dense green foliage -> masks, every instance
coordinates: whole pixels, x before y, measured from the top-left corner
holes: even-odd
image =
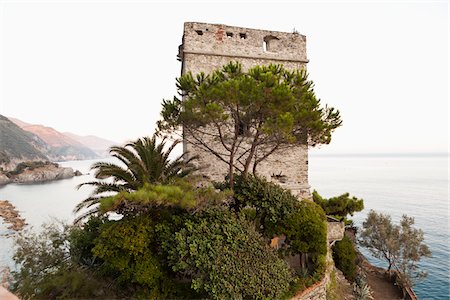
[[[250,220],[255,223],[256,227],[266,238],[270,239],[277,236],[284,236],[285,240],[278,252],[286,258],[292,255],[299,255],[301,260],[301,270],[295,270],[300,277],[296,279],[292,287],[293,293],[298,289],[304,288],[321,279],[325,270],[325,258],[327,243],[326,215],[317,204],[307,200],[300,201],[288,191],[273,183],[267,182],[263,177],[235,175],[234,180],[234,191],[231,206],[234,211],[242,212]],[[215,185],[221,189],[229,188],[229,182]]]
[[[286,242],[289,246],[290,252],[294,254],[299,253],[309,253],[325,255],[327,251],[327,229],[325,221],[325,216],[322,210],[314,203],[307,201],[302,201],[298,206],[296,211],[287,216],[282,229],[282,233],[286,236]]]
[[[345,193],[339,196],[326,199],[320,196],[317,191],[314,190],[312,194],[314,202],[321,206],[327,215],[338,217],[340,219],[344,219],[348,215],[354,216],[352,213],[362,211],[364,208],[364,204],[363,200],[355,197],[350,197],[349,193]]]
[[[299,200],[288,191],[273,183],[269,183],[263,178],[252,176],[245,177],[237,174],[234,178],[234,190],[232,208],[238,211],[244,208],[247,210],[252,209],[256,212],[254,220],[265,235],[272,236],[281,233],[283,223],[288,215],[296,211],[296,207],[298,206]],[[226,182],[216,186],[222,189],[229,188],[229,183]]]
[[[322,107],[314,92],[312,81],[309,81],[305,70],[289,71],[281,65],[256,66],[245,72],[240,63],[232,62],[208,75],[201,73],[195,76],[190,72],[177,79],[177,88],[183,99],[164,100],[161,114],[164,119],[157,124],[161,132],[179,132],[180,127],[183,126],[183,136],[186,141],[214,155],[229,166],[228,174],[231,182],[235,169],[245,175],[250,171],[255,172],[258,164],[274,152],[284,147],[301,144],[311,146],[330,143],[332,133],[342,122],[338,111],[328,106]]]
[[[14,292],[23,299],[50,299],[81,298],[110,298],[121,294],[114,284],[114,282],[97,275],[97,274],[75,262],[70,255],[71,246],[69,242],[71,233],[71,229],[67,226],[56,223],[44,225],[40,233],[35,233],[31,231],[21,232],[16,239],[17,248],[14,257],[15,262],[20,266],[19,270],[12,273],[14,281],[11,287]]]
[[[119,220],[108,220],[106,216],[92,217],[85,224],[71,227],[61,231],[46,229],[47,235],[29,236],[19,241],[16,261],[22,265],[15,277],[15,292],[25,297],[55,298],[59,297],[112,298],[153,298],[157,299],[174,298],[283,298],[322,279],[325,269],[326,236],[325,215],[321,208],[313,202],[299,201],[288,192],[260,178],[236,176],[236,191],[232,196],[223,184],[224,192],[199,186],[194,182],[183,180],[174,181],[171,185],[154,185],[148,184],[134,192],[121,192],[114,196],[102,199],[102,209],[121,213],[123,217]],[[305,263],[304,269],[299,270],[289,266],[284,259],[301,256]],[[279,250],[268,246],[273,236],[283,236],[287,237]]]
[[[326,254],[326,237],[327,231],[325,222],[326,220],[324,212],[317,204],[306,200],[300,201],[288,191],[273,183],[268,182],[263,178],[252,176],[245,177],[241,175],[236,175],[234,182],[234,199],[233,208],[239,211],[244,208],[245,211],[254,209],[253,220],[264,235],[271,237],[278,235],[285,235],[286,239],[285,243],[289,246],[289,250],[292,254],[303,253],[307,253]],[[226,183],[220,188],[227,188]]]
[[[431,252],[427,245],[423,243],[424,239],[424,234],[422,230],[414,228],[414,218],[403,215],[399,225],[392,223],[391,216],[371,210],[363,224],[363,229],[360,235],[360,244],[365,247],[376,257],[388,261],[388,271],[394,268],[399,272],[403,284],[411,286],[427,276],[427,272],[420,272],[418,264],[422,257],[431,257]]]
[[[93,255],[103,260],[103,262],[100,268],[103,273],[117,278],[118,284],[139,285],[139,293],[144,296],[149,297],[154,297],[163,294],[164,284],[167,280],[162,266],[156,254],[156,246],[154,241],[155,230],[154,232],[155,223],[148,214],[136,217],[132,217],[118,221],[111,221],[104,224],[99,236],[95,242],[95,246],[92,250]]]
[[[174,271],[178,272],[187,277],[192,279],[192,289],[205,292],[213,299],[241,299],[245,298],[260,299],[266,298],[270,299],[277,298],[287,289],[292,278],[288,265],[270,248],[258,232],[254,229],[252,224],[243,218],[222,210],[215,209],[206,211],[194,218],[186,220],[182,229],[177,232],[164,242],[163,246],[168,255],[168,260]]]
[[[168,159],[170,154],[179,141],[176,141],[165,151],[165,139],[158,143],[156,136],[141,138],[122,147],[114,146],[110,148],[110,154],[121,162],[119,164],[106,162],[99,162],[94,164],[90,169],[94,171],[95,177],[100,180],[80,184],[79,187],[86,185],[90,185],[95,187],[92,195],[77,205],[75,212],[79,212],[84,209],[92,208],[78,217],[77,222],[90,215],[99,213],[98,207],[99,201],[112,193],[127,192],[132,192],[144,187],[145,184],[156,184],[167,183],[176,178],[181,178],[186,176],[195,169],[191,162],[195,157],[186,159],[184,154],[172,160]],[[101,179],[111,178],[112,182]]]
[[[353,282],[356,277],[356,258],[357,254],[353,244],[350,238],[346,234],[341,241],[337,241],[333,248],[333,257],[335,264],[338,269],[342,271],[347,280]]]

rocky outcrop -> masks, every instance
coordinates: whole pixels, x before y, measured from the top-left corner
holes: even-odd
[[[15,175],[11,176],[11,181],[15,183],[32,183],[43,182],[62,179],[66,179],[75,176],[75,173],[73,169],[69,167],[61,167],[53,165],[48,165],[42,167],[36,168],[32,170],[26,169],[22,173]]]
[[[6,200],[0,200],[0,218],[2,218],[5,223],[9,224],[8,229],[15,230],[13,231],[18,231],[22,230],[25,225],[28,225],[25,223],[25,219],[21,218],[18,211],[16,209],[11,203]]]
[[[75,171],[69,167],[60,167],[58,164],[49,162],[25,162],[18,165],[14,171],[0,172],[0,186],[10,183],[37,183],[56,180],[65,179],[73,177],[82,175],[80,171]]]

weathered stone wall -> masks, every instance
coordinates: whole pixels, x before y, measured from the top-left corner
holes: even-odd
[[[320,281],[309,287],[300,293],[294,296],[291,300],[326,300],[326,285],[327,283],[325,278]]]
[[[219,24],[212,24],[192,22],[188,22],[184,24],[183,49],[183,53],[204,53],[209,56],[227,56],[235,58],[245,58],[262,59],[276,61],[293,61],[307,63],[306,50],[306,37],[297,33],[292,33],[254,29],[230,26]],[[266,50],[263,46],[266,41]]]
[[[195,74],[202,72],[209,73],[232,61],[239,61],[245,70],[257,65],[267,65],[271,63],[282,64],[285,68],[293,70],[305,68],[308,61],[306,54],[306,37],[297,33],[291,33],[253,29],[214,24],[198,23],[185,23],[183,39],[183,43],[180,47],[179,56],[182,62],[182,73],[191,72]],[[280,150],[258,165],[257,172],[270,181],[275,181],[284,187],[289,189],[301,198],[310,198],[308,179],[308,157],[307,146],[299,146],[285,150]],[[213,180],[222,181],[228,169],[226,164],[218,159],[213,155],[185,142],[183,150],[191,155],[198,154],[200,158],[198,164],[202,167],[201,173]],[[220,149],[221,145],[217,145],[216,149]]]
[[[329,243],[342,240],[344,236],[345,230],[345,226],[344,222],[327,222],[327,238]]]

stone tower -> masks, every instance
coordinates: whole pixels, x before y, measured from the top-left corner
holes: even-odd
[[[289,70],[306,68],[308,60],[306,54],[306,37],[295,32],[291,33],[244,28],[215,24],[189,22],[184,24],[184,31],[182,44],[179,49],[179,58],[182,62],[182,74],[190,71],[194,74],[202,72],[209,73],[232,61],[239,61],[245,70],[257,65],[280,64]],[[284,150],[280,153],[275,152],[265,161],[260,163],[257,170],[258,174],[264,176],[270,181],[274,181],[286,188],[290,189],[295,194],[302,198],[310,198],[310,193],[308,181],[308,149],[306,145]],[[193,145],[184,142],[184,151],[188,151],[189,155],[198,154],[200,158],[198,162],[202,168],[201,173],[213,180],[222,181],[228,169],[226,165],[214,156],[199,149]]]

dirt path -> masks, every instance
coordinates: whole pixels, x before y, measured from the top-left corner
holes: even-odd
[[[362,267],[367,277],[367,281],[373,293],[373,300],[381,300],[402,299],[402,294],[398,287],[389,281],[384,275],[384,270],[379,269],[371,265],[366,261],[362,262]]]

